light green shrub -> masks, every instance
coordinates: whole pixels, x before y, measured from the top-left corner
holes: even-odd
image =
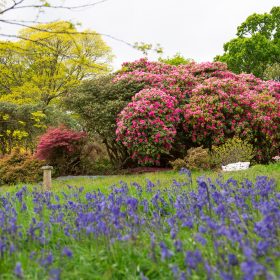
[[[187,151],[187,155],[182,159],[177,159],[171,162],[170,163],[174,170],[179,170],[184,167],[185,168],[187,168],[191,170],[202,170],[209,169],[211,165],[210,155],[209,154],[209,150],[202,147],[194,147],[196,148],[191,148]]]
[[[187,164],[187,168],[191,170],[202,170],[209,169],[210,167],[210,159],[209,150],[202,147],[197,147],[195,148],[191,148],[187,151],[187,155],[185,158],[185,160]]]
[[[254,156],[254,150],[253,145],[252,145],[246,141],[241,140],[240,138],[234,137],[235,138],[228,139],[224,144],[219,146],[215,146],[212,148],[211,157],[211,161],[213,165],[219,166],[237,162],[247,162],[252,160]]]
[[[187,164],[185,160],[183,159],[177,158],[179,159],[173,160],[175,161],[170,161],[170,163],[173,169],[174,170],[178,171],[182,169],[180,168],[187,168]]]

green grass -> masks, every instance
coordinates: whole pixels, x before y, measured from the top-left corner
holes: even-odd
[[[132,182],[136,182],[142,185],[146,185],[146,178],[154,182],[160,181],[160,185],[165,187],[171,184],[173,179],[181,180],[182,178],[177,171],[162,171],[164,172],[145,173],[141,174],[123,175],[117,175],[107,176],[96,178],[77,178],[62,180],[53,179],[53,186],[52,191],[57,192],[55,191],[68,190],[67,186],[84,187],[86,191],[96,190],[99,189],[102,191],[106,192],[110,190],[110,186],[117,184],[121,181],[123,181],[129,184]],[[257,176],[267,176],[275,179],[278,185],[280,182],[280,163],[273,163],[275,164],[263,165],[255,165],[246,170],[228,172],[200,171],[192,171],[193,180],[196,180],[198,177],[203,176],[208,177],[214,179],[221,175],[226,179],[231,177],[239,181],[243,180],[245,178],[254,181]],[[0,191],[14,191],[18,187],[27,186],[32,188],[33,186],[41,187],[41,184],[25,184],[21,183],[14,186],[4,186],[0,187]]]
[[[171,184],[173,179],[181,180],[182,178],[177,171],[167,171],[165,172],[146,173],[135,175],[123,175],[109,176],[98,178],[92,178],[94,179],[87,178],[71,179],[62,181],[58,180],[53,180],[53,190],[55,191],[67,187],[67,185],[75,186],[79,187],[84,186],[86,191],[99,189],[105,192],[110,188],[107,188],[122,181],[123,181],[129,184],[132,182],[136,182],[142,185],[146,185],[146,178],[154,182],[160,181],[160,185],[165,187]],[[239,181],[243,180],[245,178],[254,181],[257,176],[268,176],[275,179],[280,184],[280,164],[279,164],[261,165],[256,165],[252,167],[247,170],[230,172],[196,171],[192,172],[193,180],[196,180],[199,176],[203,176],[215,179],[220,175],[221,175],[226,179],[231,177]]]
[[[77,178],[62,180],[53,179],[53,191],[68,190],[67,185],[79,187],[84,187],[86,191],[96,190],[99,189],[104,192],[110,191],[110,186],[117,184],[121,181],[123,181],[129,184],[132,182],[136,182],[142,185],[146,185],[146,178],[154,182],[160,181],[160,185],[165,187],[171,184],[173,179],[181,180],[181,177],[177,171],[166,171],[160,172],[126,175],[117,175],[107,176],[95,178]],[[245,178],[254,181],[257,176],[267,176],[273,178],[280,184],[280,163],[276,163],[268,165],[255,165],[251,167],[247,170],[228,172],[200,171],[192,171],[193,180],[195,180],[199,177],[202,176],[208,177],[214,179],[221,175],[226,179],[231,177],[239,181],[243,180]],[[4,186],[0,187],[0,191],[14,191],[18,187],[27,185],[29,187],[35,187],[33,186],[41,187],[41,184],[28,184],[20,183],[14,186]]]

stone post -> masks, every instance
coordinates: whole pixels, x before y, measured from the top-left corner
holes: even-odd
[[[43,190],[45,191],[49,191],[51,189],[52,185],[51,170],[52,172],[53,167],[51,166],[44,166],[42,167],[43,173]]]

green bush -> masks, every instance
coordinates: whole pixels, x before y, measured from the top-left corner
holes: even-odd
[[[173,169],[174,170],[178,171],[182,169],[180,168],[187,168],[187,164],[185,160],[183,159],[177,158],[179,159],[173,160],[175,161],[170,161],[170,163]]]
[[[105,147],[104,144],[100,143],[100,139],[94,138],[96,139],[91,139],[91,142],[88,141],[84,146],[81,151],[80,158],[79,170],[79,174],[90,175],[100,175],[111,174],[113,171],[114,167],[110,161]]]
[[[117,170],[113,165],[108,158],[101,158],[92,162],[89,168],[88,167],[89,172],[86,174],[91,175],[110,175],[115,174]]]
[[[209,150],[202,147],[197,147],[195,148],[191,148],[187,151],[187,155],[185,158],[185,160],[187,164],[187,168],[191,170],[202,170],[209,169],[210,167],[210,159]]]
[[[42,172],[41,168],[45,163],[44,161],[36,159],[34,156],[27,152],[22,152],[21,153],[19,149],[15,149],[11,154],[4,156],[0,159],[0,185],[8,184],[6,185],[21,183],[19,182],[26,183],[37,182],[42,180]]]
[[[215,146],[212,148],[211,157],[211,161],[214,165],[219,166],[237,162],[247,162],[252,160],[254,156],[254,150],[253,145],[250,144],[246,141],[244,141],[236,137],[229,139],[225,142],[225,144],[219,146]]]
[[[183,159],[177,159],[171,162],[170,163],[174,170],[179,170],[182,168],[187,168],[191,170],[202,170],[209,169],[211,165],[211,161],[209,153],[209,150],[202,147],[198,147],[194,148],[190,148],[187,152],[187,156]]]
[[[73,89],[71,93],[64,100],[65,107],[72,112],[79,115],[79,120],[88,133],[92,135],[98,135],[101,140],[104,144],[111,162],[116,166],[121,166],[128,161],[126,161],[128,155],[125,147],[116,141],[116,120],[118,115],[123,109],[130,102],[132,97],[144,87],[144,83],[129,82],[125,81],[113,82],[115,75],[108,75],[85,81],[78,87]]]

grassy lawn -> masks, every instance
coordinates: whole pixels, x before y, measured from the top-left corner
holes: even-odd
[[[176,171],[165,171],[161,172],[149,173],[126,175],[116,175],[92,178],[90,177],[63,179],[64,180],[57,179],[53,179],[53,192],[64,190],[65,191],[69,190],[67,186],[84,187],[85,191],[100,190],[106,193],[106,192],[110,191],[110,187],[117,184],[122,181],[129,184],[136,182],[141,185],[146,185],[148,179],[153,182],[159,182],[159,185],[165,187],[172,184],[173,180],[182,180],[182,176]],[[192,175],[194,183],[198,177],[203,176],[215,180],[217,177],[222,176],[226,179],[231,178],[241,181],[245,178],[254,181],[257,176],[267,176],[276,180],[277,184],[280,185],[280,163],[274,163],[276,164],[264,165],[256,165],[251,167],[247,170],[228,172],[200,171],[193,171]],[[7,191],[14,192],[18,188],[24,186],[41,188],[41,183],[35,184],[24,184],[22,183],[15,186],[4,186],[0,187],[0,191]]]
[[[279,239],[280,225],[280,164],[272,164],[267,166],[256,165],[248,170],[224,173],[212,172],[193,172],[191,184],[189,175],[171,171],[138,175],[114,176],[95,178],[80,178],[53,181],[53,193],[42,193],[40,185],[30,185],[6,186],[1,188],[0,197],[0,279],[142,279],[280,279],[280,243]],[[265,178],[256,179],[257,175],[276,179],[276,184]],[[207,178],[213,179],[211,184]]]
[[[145,186],[147,182],[147,178],[153,182],[159,182],[161,186],[166,187],[172,184],[173,179],[180,181],[183,177],[176,171],[167,171],[165,172],[147,173],[141,174],[113,176],[109,176],[97,178],[83,178],[64,180],[54,180],[53,185],[54,192],[62,188],[67,190],[67,185],[80,187],[83,186],[86,191],[96,190],[99,189],[105,192],[108,191],[110,186],[117,184],[121,181],[123,181],[129,184],[136,182],[141,185]],[[239,181],[243,180],[245,178],[254,181],[257,176],[267,176],[276,180],[279,185],[280,183],[280,164],[271,164],[269,165],[256,165],[252,167],[247,170],[230,172],[216,172],[210,171],[192,172],[193,179],[195,182],[198,177],[203,176],[210,178],[214,180],[221,174],[225,179],[233,178]]]

